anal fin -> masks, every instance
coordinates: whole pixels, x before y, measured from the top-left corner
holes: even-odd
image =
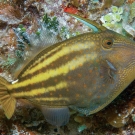
[[[68,107],[61,107],[57,108],[53,107],[55,108],[51,107],[43,106],[42,105],[41,110],[47,122],[51,124],[52,125],[58,126],[57,127],[66,125],[69,121],[69,118],[70,116]]]

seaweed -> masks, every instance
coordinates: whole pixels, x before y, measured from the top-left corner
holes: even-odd
[[[24,53],[26,48],[26,44],[28,48],[29,47],[31,46],[29,38],[29,34],[26,32],[26,28],[21,24],[17,27],[19,28],[15,28],[13,29],[17,37],[17,49],[15,51],[15,55],[19,58],[24,58]]]
[[[59,21],[58,23],[57,17],[53,17],[53,18],[48,17],[48,16],[46,13],[43,17],[43,22],[45,27],[50,30],[52,29],[53,30],[56,32],[58,31]]]
[[[7,60],[2,63],[2,69],[7,69],[11,67],[11,66],[15,64],[16,60],[16,58],[12,58],[9,54]]]

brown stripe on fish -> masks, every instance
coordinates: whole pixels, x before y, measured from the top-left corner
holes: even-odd
[[[56,48],[45,54],[39,58],[34,58],[38,60],[34,60],[36,61],[34,62],[33,63],[28,69],[29,70],[33,68],[39,63],[41,63],[46,59],[50,57],[62,49],[62,46],[60,46]]]
[[[14,94],[14,92],[17,96],[17,94],[20,95],[17,93],[22,93],[23,90],[23,92],[27,91],[25,92],[29,91],[28,92],[25,96],[26,98],[27,96],[30,97],[29,93],[30,91],[32,98],[33,96],[35,97],[46,96],[47,98],[47,93],[53,93],[53,95],[55,94],[56,96],[55,91],[57,94],[57,91],[65,89],[67,89],[67,86],[64,85],[64,83],[62,84],[61,82],[63,79],[63,75],[59,75],[52,78],[49,78],[48,80],[41,82],[39,82],[27,85],[28,86],[20,87],[18,90],[18,87],[15,91],[15,89],[12,91],[10,91],[10,94]],[[68,80],[69,79],[65,79],[66,83]],[[66,87],[61,87],[59,86],[63,86],[61,85],[65,86]],[[35,93],[34,95],[32,94]],[[71,72],[73,72],[72,70]],[[68,78],[67,76],[66,78]],[[21,94],[20,96],[22,96]],[[68,74],[67,75],[68,77]]]
[[[21,93],[23,91],[29,92],[35,89],[35,90],[38,89],[43,88],[41,87],[46,88],[47,88],[51,86],[54,86],[61,82],[63,79],[63,75],[59,75],[54,77],[48,79],[48,80],[40,82],[36,82],[32,84],[28,84],[27,86],[23,86],[9,91],[11,93],[9,94],[16,93]],[[50,91],[46,90],[46,93]]]
[[[69,97],[73,96],[74,97],[70,102],[74,103],[75,102],[78,100],[80,100],[80,97],[76,96],[78,92],[81,93],[80,95],[82,99],[82,95],[84,95],[84,93],[88,88],[91,84],[89,82],[89,78],[86,80],[88,80],[84,85],[86,86],[85,88],[82,84],[80,87],[80,85],[79,86],[74,84],[75,83],[69,84],[71,85],[67,84],[66,85],[63,83],[68,83],[68,81],[64,82],[60,81],[62,80],[61,77],[63,76],[58,76],[55,78],[53,78],[49,80],[44,84],[43,85],[39,84],[37,86],[35,85],[32,90],[27,92],[27,91],[22,90],[23,92],[13,94],[13,96],[19,97],[23,97],[24,94],[24,97],[31,98],[34,100],[36,98],[43,98],[48,97],[46,98],[53,97],[59,97],[60,99],[66,97],[64,96]],[[75,80],[78,85],[78,83],[81,84],[82,83],[79,83],[80,79],[78,81],[77,74],[71,78],[70,82],[74,82],[71,80],[75,78],[77,79]],[[86,72],[84,74],[84,72],[82,73],[84,77],[85,76],[87,75],[88,78],[89,74],[88,73],[89,71]],[[69,90],[73,92],[68,92],[65,90],[69,89]],[[79,67],[82,68],[83,68],[87,66],[86,64],[84,67]],[[57,79],[57,82],[55,82],[55,79]],[[73,71],[70,72],[70,74],[72,74],[71,72],[75,72]],[[74,90],[77,89],[77,91]],[[66,78],[65,80],[67,80]],[[82,90],[83,88],[83,92]],[[65,94],[66,92],[66,96]],[[78,71],[77,72],[78,74]]]
[[[40,102],[40,98],[53,97],[60,97],[58,98],[67,97],[71,97],[71,96],[74,98],[70,98],[70,102],[68,103],[74,103],[81,99],[86,97],[87,96],[91,97],[93,95],[87,91],[92,87],[90,86],[94,85],[93,82],[93,76],[96,74],[92,74],[92,76],[89,72],[89,70],[84,70],[86,71],[82,73],[82,78],[89,78],[84,81],[86,82],[83,82],[83,79],[78,78],[78,71],[79,73],[82,69],[83,68],[87,67],[87,63],[88,65],[89,63],[88,61],[84,66],[79,68],[77,72],[76,73],[76,69],[75,71],[71,71],[69,75],[69,72],[66,77],[65,78],[65,79],[67,83],[67,87],[63,88],[57,90],[57,89],[54,91],[49,91],[40,95],[36,95],[33,97],[33,101],[36,97],[38,100],[38,97]],[[70,80],[67,79],[70,74],[71,76]],[[44,104],[48,105],[47,104],[46,101]],[[57,79],[60,80],[60,79],[61,78]],[[54,102],[56,101],[52,102],[55,104]],[[54,77],[53,80],[54,82]],[[53,85],[53,82],[52,83]]]
[[[74,54],[76,57],[78,56],[79,58],[80,54],[79,56],[79,52],[73,52],[75,53],[71,53],[71,55],[65,55],[65,56],[58,59],[60,61],[61,61],[59,65],[56,66],[57,62],[56,60],[54,63],[54,65],[57,67],[51,68],[51,65],[50,65],[47,67],[42,69],[42,72],[38,73],[40,72],[38,70],[37,73],[33,75],[31,75],[24,77],[21,79],[20,78],[20,82],[17,82],[17,84],[19,83],[21,84],[23,81],[25,84],[25,80],[27,83],[27,80],[31,79],[31,77],[36,76],[40,74],[42,74],[43,74],[46,70],[52,68],[50,69],[55,71],[55,69],[60,68],[61,64],[65,65],[72,60],[78,60],[77,59],[77,58],[75,59]],[[17,89],[16,92],[20,92],[26,90],[27,88],[31,88],[32,87],[37,88],[36,85],[40,83],[37,81],[38,82],[33,82],[29,84],[24,86],[20,85],[21,86],[19,87],[13,88],[13,90],[10,86],[10,92],[12,92],[12,89],[14,93],[15,89]],[[50,85],[49,81],[52,82],[54,78],[55,81],[57,79],[58,80],[57,76],[55,76],[56,78],[51,77],[46,80],[42,81],[44,82],[40,82],[41,84],[44,83],[45,85],[44,87],[48,86],[49,83]],[[67,58],[68,56],[68,60],[64,60]],[[14,85],[16,85],[15,83]]]
[[[59,75],[52,78],[49,78],[49,79],[45,81],[32,84],[33,85],[29,84],[28,86],[22,87],[14,91],[10,91],[10,94],[14,94],[14,92],[17,96],[18,93],[22,93],[23,95],[22,90],[23,92],[27,92],[27,91],[29,92],[25,95],[23,96],[27,97],[27,95],[30,99],[30,95],[32,98],[33,96],[36,97],[48,97],[54,95],[57,96],[58,90],[61,94],[61,91],[65,89],[65,90],[68,89],[69,83],[67,86],[63,83],[62,85],[62,79],[64,82],[63,77],[63,75]],[[67,76],[65,76],[65,81],[67,82],[69,81],[68,78],[69,75],[67,73]],[[76,80],[75,78],[76,82],[78,79],[78,73],[77,71],[77,75],[75,71]],[[74,70],[73,69],[70,73],[70,74],[74,74]],[[75,93],[74,91],[71,93]],[[81,67],[80,67],[78,68],[83,68]],[[19,95],[21,96],[22,96],[21,94]],[[60,95],[63,96],[63,95],[64,94]],[[85,73],[84,75],[86,75]],[[72,77],[71,78],[72,80]],[[64,86],[66,87],[63,87]],[[52,95],[51,94],[52,92]],[[48,95],[49,93],[49,96]]]
[[[21,72],[18,77],[19,78],[24,74],[26,74],[24,73],[31,69],[35,67],[38,63],[42,63],[44,60],[53,55],[62,49],[62,46],[58,46],[54,48],[49,48],[49,49],[53,49],[48,52],[48,49],[43,50],[43,51],[38,54],[33,60],[28,63],[30,64],[27,64],[27,65]]]
[[[52,77],[58,76],[59,75],[63,75],[63,74],[65,75],[69,73],[71,71],[76,69],[80,67],[80,62],[82,65],[88,61],[92,60],[90,59],[95,59],[97,57],[95,53],[95,55],[88,54],[87,56],[87,60],[86,57],[82,56],[76,58],[78,59],[74,60],[74,59],[70,61],[64,65],[61,66],[61,67],[54,69],[50,69],[48,70],[44,73],[37,74],[37,75],[33,77],[22,82],[18,82],[12,85],[10,85],[9,90],[19,89],[19,88],[27,86],[30,84],[33,85],[35,83],[39,83],[47,80]]]
[[[45,72],[49,69],[54,69],[58,68],[62,65],[64,65],[70,61],[74,59],[76,59],[76,57],[80,56],[80,51],[73,51],[75,52],[71,52],[69,56],[68,54],[58,58],[56,61],[54,61],[45,67],[46,66],[42,67],[40,67],[42,68],[36,71],[32,74],[29,74],[25,76],[20,78],[20,81],[23,81],[29,79],[27,78],[31,78],[36,75],[40,73],[44,73]],[[85,50],[83,50],[87,52],[89,50],[87,49]]]
[[[51,86],[45,87],[39,86],[38,88],[34,88],[30,91],[24,91],[13,93],[11,93],[11,95],[18,98],[21,97],[30,97],[28,98],[33,97],[37,95],[41,95],[49,92],[56,91],[57,88],[57,90],[62,89],[67,87],[67,83],[64,81],[62,81],[58,83]]]
[[[54,55],[51,57],[50,57],[41,63],[38,63],[35,67],[30,70],[26,70],[28,71],[26,72],[21,76],[23,77],[29,74],[33,73],[38,70],[42,68],[40,67],[45,67],[54,61],[55,61],[60,57],[64,56],[65,54],[69,54],[70,56],[70,53],[76,51],[80,51],[80,52],[86,49],[90,49],[93,45],[94,44],[88,45],[89,44],[85,45],[84,44],[86,43],[75,43],[77,44],[73,43],[75,44],[70,47],[68,45],[63,47],[63,48]]]

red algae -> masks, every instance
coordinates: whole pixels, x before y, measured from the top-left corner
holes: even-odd
[[[63,7],[64,11],[65,12],[73,14],[76,14],[78,12],[77,8],[73,7]]]

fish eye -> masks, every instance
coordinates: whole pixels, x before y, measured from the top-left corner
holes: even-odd
[[[102,45],[105,49],[110,49],[112,47],[113,43],[113,39],[104,39]]]

